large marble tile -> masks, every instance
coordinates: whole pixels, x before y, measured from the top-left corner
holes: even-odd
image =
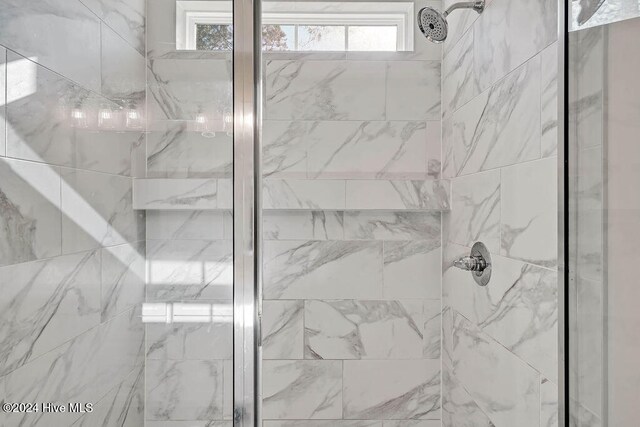
[[[265,95],[265,119],[277,120],[385,120],[385,87],[386,63],[381,61],[291,61],[273,60],[266,63]]]
[[[342,361],[263,361],[263,413],[263,419],[342,419]]]
[[[201,421],[161,421],[145,420],[145,427],[233,427],[233,421],[217,421],[213,420]]]
[[[383,257],[382,242],[342,241],[265,241],[264,246],[264,298],[269,299],[337,299],[370,298],[374,299],[382,297],[383,277],[382,271]]]
[[[480,93],[480,88],[474,65],[473,47],[474,37],[473,39],[474,31],[469,31],[464,34],[459,42],[447,55],[443,60],[442,67],[442,102],[443,116],[448,117],[453,113]],[[459,13],[457,10],[454,15]]]
[[[102,24],[102,67],[101,82],[102,94],[110,99],[129,102],[129,106],[134,105],[143,110],[144,105],[146,84],[146,61],[143,55],[128,44],[116,33],[104,24]],[[90,0],[94,1],[114,1],[112,0]],[[123,4],[128,3],[121,0],[117,0]]]
[[[536,427],[540,426],[540,375],[524,362],[478,329],[462,316],[456,313],[454,320],[453,341],[453,372],[458,380],[477,404],[497,427],[505,426]]]
[[[0,377],[70,340],[100,323],[100,258],[98,252],[87,252],[0,268],[0,357]]]
[[[145,263],[146,251],[144,242],[137,243],[105,248],[101,250],[101,275],[102,279],[101,292],[101,318],[103,322],[127,309],[140,304],[144,301],[145,293],[145,282],[146,278]]]
[[[535,159],[540,158],[540,58],[536,57],[514,71],[496,85],[485,91],[443,121],[443,177],[455,177]]]
[[[436,121],[427,121],[427,173],[431,179],[440,179],[442,176],[442,124],[440,120]]]
[[[38,358],[32,362],[14,371],[6,377],[7,401],[12,402],[97,402],[106,391],[101,381],[99,356],[103,348],[99,328],[94,328]],[[10,426],[19,425],[48,427],[54,425],[70,425],[82,415],[77,413],[46,413],[40,412],[36,414],[13,414],[7,417],[7,421]]]
[[[132,152],[144,135],[140,132],[119,132],[99,126],[97,118],[99,110],[106,109],[117,115],[120,106],[87,90],[26,58],[10,53],[8,57],[7,76],[8,89],[7,122],[7,155],[11,157],[58,165],[118,174],[129,175],[132,169]],[[86,115],[85,123],[77,123],[71,115],[76,113]],[[114,126],[121,125],[114,120]]]
[[[103,394],[117,385],[127,377],[129,373],[143,365],[145,354],[145,335],[144,326],[141,320],[141,312],[139,307],[135,307],[101,324],[99,329],[100,337],[100,346],[98,358],[99,376],[99,383]]]
[[[480,16],[476,11],[462,9],[456,11],[447,17],[449,29],[447,38],[443,44],[443,56],[447,57],[453,49],[459,45],[463,36],[469,32],[473,32],[472,26]],[[458,1],[454,0],[443,0],[441,4],[437,6],[437,8],[442,7],[443,11]],[[488,3],[493,0],[488,0],[487,3]]]
[[[338,211],[315,211],[301,212],[282,211],[278,212],[263,212],[263,236],[265,240],[342,240],[344,237],[344,212]]]
[[[374,301],[358,300],[334,301],[304,301],[305,358],[328,359],[420,359],[423,354],[424,320],[422,301]]]
[[[442,336],[442,303],[440,299],[424,300],[424,329],[423,352],[423,357],[426,359],[435,359],[439,360],[441,358]]]
[[[6,95],[7,90],[6,85],[6,65],[7,53],[6,48],[0,47],[0,89],[4,88],[4,91],[0,91],[0,101],[0,156],[6,156]]]
[[[482,241],[492,253],[499,253],[500,245],[500,170],[495,170],[452,179],[452,207],[450,212],[444,214],[444,239],[454,243],[471,247],[476,241]]]
[[[541,395],[540,406],[541,404],[540,411],[541,416],[540,425],[542,427],[558,427],[559,423],[559,412],[558,389],[558,385],[546,379],[542,379],[540,391]]]
[[[439,241],[441,234],[441,214],[434,212],[344,212],[345,239],[354,240],[377,240],[396,241],[419,240]]]
[[[72,425],[75,427],[139,427],[144,425],[144,368],[140,367],[129,374],[125,381],[118,385],[99,401],[94,403],[93,411],[85,415]]]
[[[262,328],[263,359],[304,359],[304,318],[305,310],[303,301],[275,301],[268,300],[263,301]]]
[[[263,190],[264,194],[263,209],[312,209],[319,210],[323,209],[334,210],[343,210],[345,207],[345,181],[339,180],[284,180],[268,179],[263,181]]]
[[[100,22],[96,16],[79,1],[37,0],[26,2],[19,0],[3,0],[0,12],[0,44],[36,61],[40,64],[96,92],[100,92]]]
[[[433,210],[440,211],[449,209],[449,183],[445,181],[434,180],[420,181],[406,181],[358,180],[347,180],[346,185],[346,207],[350,209],[361,210],[373,209],[392,210],[396,209],[401,210]]]
[[[428,176],[426,148],[428,144],[437,141],[428,141],[426,125],[424,113],[417,121],[377,121],[373,122],[351,121],[326,121],[318,122],[303,136],[308,145],[308,156],[307,161],[309,178],[358,179],[424,179]],[[405,117],[414,118],[409,114],[404,114]],[[395,120],[405,120],[398,116]],[[406,81],[412,78],[405,76]]]
[[[149,131],[147,135],[147,154],[146,161],[148,178],[215,178],[230,177],[232,172],[232,154],[233,146],[232,137],[226,132],[207,133],[198,128],[197,123],[185,121],[154,121],[149,124]]]
[[[221,196],[218,190],[220,180],[209,178],[175,179],[161,179],[136,179],[133,183],[133,204],[135,209],[140,210],[184,210],[191,211],[195,209],[202,210],[211,210],[220,207],[219,200]]]
[[[553,190],[557,188],[557,160],[553,158],[537,161],[502,169],[501,176],[501,254],[509,257],[523,260],[535,264],[548,267],[555,267],[557,263],[557,193]]]
[[[120,36],[139,52],[144,55],[145,51],[145,27],[146,13],[145,0],[81,0],[84,4]]]
[[[558,13],[558,2],[551,0],[497,0],[488,4],[485,10],[474,25],[474,57],[481,89],[485,89],[504,76],[541,51],[557,39]]]
[[[194,120],[203,115],[206,120],[206,125],[210,126],[212,131],[223,126],[225,113],[229,114],[232,108],[232,91],[231,62],[224,59],[216,60],[199,60],[158,59],[150,61],[147,74],[148,88],[148,115],[153,120]]]
[[[374,361],[344,361],[344,418],[352,419],[440,419],[440,398],[441,386],[439,361],[432,360]]]
[[[262,149],[263,176],[269,178],[307,178],[309,141],[311,135],[318,132],[318,127],[329,122],[309,121],[264,120],[263,124]],[[326,134],[324,143],[331,143],[334,141],[326,141]]]
[[[439,120],[441,113],[441,61],[389,61],[386,65],[386,119],[391,120]]]
[[[223,377],[223,362],[215,360],[148,360],[146,370],[146,419],[159,421],[182,420],[207,420],[222,419]]]
[[[559,119],[558,112],[558,78],[560,62],[558,54],[558,43],[554,43],[539,54],[541,57],[541,153],[543,157],[547,157],[557,155],[557,149],[559,129],[558,128]]]
[[[383,292],[385,298],[404,299],[402,298],[419,299],[427,298],[434,299],[439,299],[441,295],[441,251],[439,238],[434,240],[400,241],[384,241],[384,264],[383,271],[384,283]]]
[[[232,242],[228,240],[209,241],[201,240],[148,240],[147,245],[147,299],[153,301],[164,301],[186,299],[215,299],[228,300],[232,299],[233,268],[232,263]]]
[[[70,253],[105,246],[117,245],[136,242],[144,239],[144,213],[133,210],[132,201],[132,180],[127,177],[63,168],[61,172],[62,184],[61,196],[62,200],[62,248],[64,253]]]
[[[353,421],[347,420],[297,420],[291,421],[269,420],[265,420],[263,423],[263,427],[383,427],[381,421],[371,421],[357,420]]]
[[[224,240],[224,214],[216,211],[199,210],[187,211],[151,210],[146,212],[146,238],[152,240]]]
[[[231,359],[233,355],[233,324],[229,321],[222,320],[210,323],[176,323],[172,324],[152,323],[146,325],[146,344],[147,348],[146,355],[147,360],[215,360]]]
[[[60,172],[58,168],[26,162],[0,158],[0,198],[1,202],[0,219],[2,225],[0,229],[0,265],[8,265],[43,258],[52,257],[61,254]]]
[[[383,427],[441,427],[441,420],[384,420],[383,423]]]
[[[495,426],[455,377],[449,369],[443,369],[443,382],[442,427],[495,427]]]

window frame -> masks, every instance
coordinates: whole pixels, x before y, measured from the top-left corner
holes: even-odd
[[[295,25],[295,48],[287,52],[310,52],[298,50],[298,26],[345,26],[345,48],[339,52],[350,52],[348,37],[349,26],[362,26],[393,26],[397,28],[396,45],[396,52],[413,51],[414,29],[413,21],[414,13],[414,2],[311,2],[272,1],[263,3],[263,25]],[[176,2],[177,7],[176,20],[176,46],[178,50],[196,50],[197,24],[222,25],[232,25],[233,18],[230,1],[201,1],[181,0]],[[388,51],[366,51],[370,52],[390,52]]]

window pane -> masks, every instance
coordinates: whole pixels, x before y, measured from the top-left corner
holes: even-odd
[[[348,51],[397,51],[397,35],[398,31],[396,26],[349,26],[348,30],[349,32]]]
[[[310,26],[302,25],[298,27],[298,50],[305,51],[313,50],[314,51],[345,51],[345,38],[346,34],[344,26]]]
[[[295,26],[291,25],[264,25],[262,32],[263,39],[262,40],[263,50],[268,51],[282,51],[295,50]]]
[[[196,50],[217,51],[228,51],[232,50],[233,42],[233,34],[231,25],[207,24],[196,24]]]

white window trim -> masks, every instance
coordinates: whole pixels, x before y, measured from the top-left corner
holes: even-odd
[[[414,2],[304,2],[270,1],[263,3],[263,25],[328,25],[351,26],[396,26],[398,31],[396,51],[412,51],[414,35]],[[196,50],[196,24],[215,24],[230,25],[232,21],[231,1],[177,1],[176,41],[178,49]]]

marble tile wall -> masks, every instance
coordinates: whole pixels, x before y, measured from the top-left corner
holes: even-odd
[[[144,331],[140,319],[140,305],[144,297],[145,269],[144,215],[132,209],[132,177],[139,172],[138,154],[144,141],[142,128],[127,128],[119,121],[125,108],[141,111],[145,85],[143,52],[129,35],[134,31],[138,40],[144,40],[144,10],[117,1],[39,0],[28,2],[1,0],[0,7],[0,230],[0,379],[3,400],[10,402],[93,402],[96,412],[86,416],[71,413],[3,416],[2,426],[143,425]],[[99,111],[116,117],[112,122],[99,121]]]
[[[481,16],[471,12],[455,13],[450,16],[450,37],[444,45],[443,74],[443,134],[442,153],[443,177],[451,179],[451,211],[443,213],[443,425],[449,427],[465,425],[502,427],[519,426],[557,426],[557,281],[557,29],[557,2],[546,0],[523,1],[491,0]],[[467,255],[475,241],[483,241],[492,253],[493,275],[488,287],[479,287],[468,273],[451,267],[454,260]]]

